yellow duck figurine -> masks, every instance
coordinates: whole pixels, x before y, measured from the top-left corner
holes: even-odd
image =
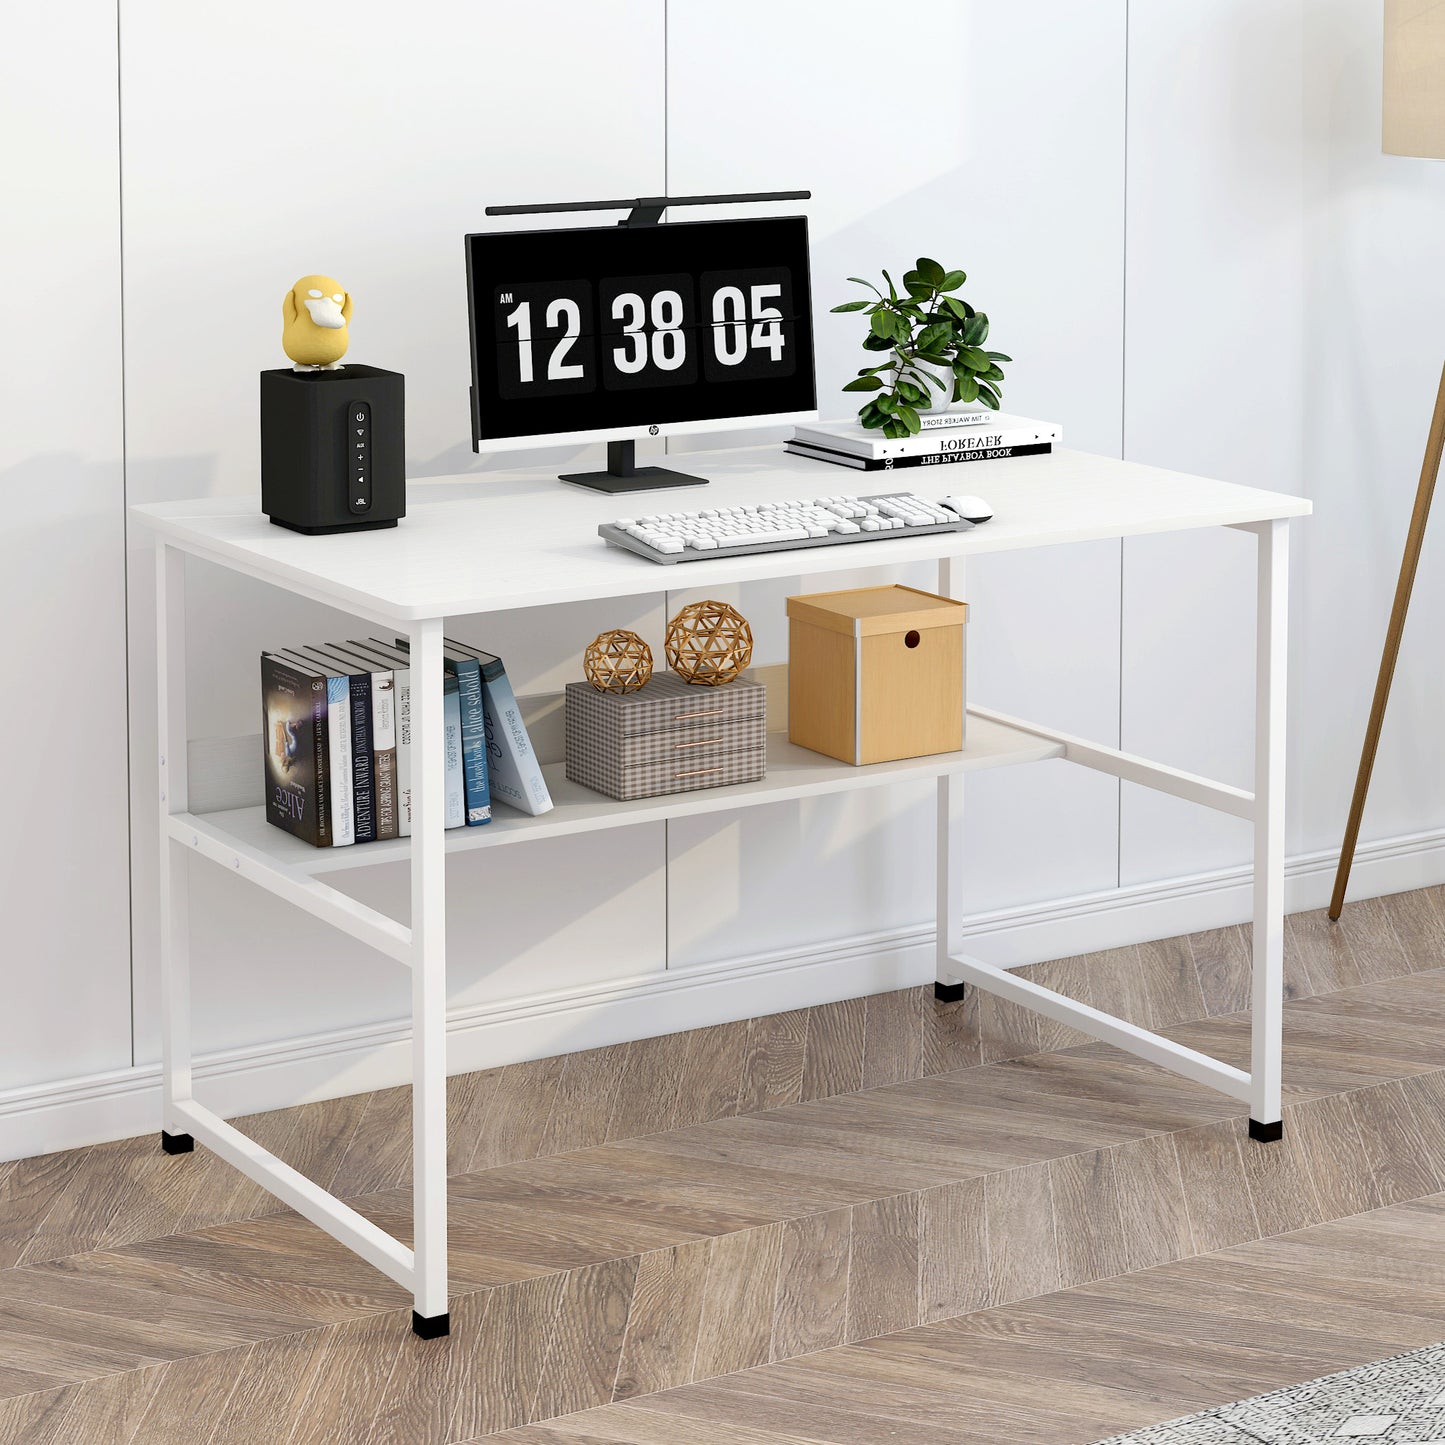
[[[283,349],[293,363],[293,370],[336,369],[349,347],[348,324],[352,314],[352,298],[335,278],[322,275],[307,275],[298,280],[283,299]]]

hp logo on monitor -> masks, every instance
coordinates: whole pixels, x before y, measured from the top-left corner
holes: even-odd
[[[649,435],[656,436],[659,432],[659,428],[656,424],[649,426]]]

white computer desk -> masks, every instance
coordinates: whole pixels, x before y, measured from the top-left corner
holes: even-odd
[[[714,479],[710,489],[609,497],[559,484],[554,469],[501,471],[411,485],[409,514],[396,529],[310,538],[270,525],[248,497],[134,507],[156,539],[162,945],[163,1131],[172,1150],[199,1140],[413,1293],[418,1333],[441,1334],[447,1322],[445,854],[929,777],[937,779],[937,979],[944,997],[970,982],[1244,1101],[1259,1140],[1280,1136],[1281,1092],[1287,521],[1312,510],[1303,499],[1079,453],[870,475],[828,467],[766,447],[687,456],[688,470]],[[971,556],[1061,543],[1224,526],[1253,531],[1258,539],[1256,742],[1253,793],[972,706],[962,752],[855,768],[770,737],[767,777],[753,784],[619,803],[567,782],[558,763],[548,769],[555,809],[534,819],[501,807],[489,827],[443,830],[442,640],[446,619],[515,609],[934,559],[941,593],[964,597],[963,566]],[[1251,1069],[1247,1073],[959,952],[961,913],[958,871],[964,773],[1058,757],[1249,820],[1254,826],[1253,1019]],[[414,1251],[240,1133],[192,1096],[184,865],[190,852],[208,858],[392,958],[412,973]],[[409,637],[412,655],[413,837],[401,840],[319,851],[266,824],[260,807],[192,814],[187,797],[184,562],[187,554],[319,601]],[[640,512],[903,489],[934,497],[965,491],[988,497],[996,517],[973,531],[661,566],[607,546],[596,536],[597,523]],[[405,925],[328,885],[326,873],[410,858],[411,925]]]

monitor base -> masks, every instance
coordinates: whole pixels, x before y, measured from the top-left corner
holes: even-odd
[[[559,480],[604,493],[623,493],[658,490],[707,484],[707,479],[653,466],[640,467],[636,466],[634,441],[630,439],[607,443],[607,470],[560,475]]]
[[[621,475],[608,471],[598,471],[560,475],[558,480],[604,493],[625,493],[660,490],[708,484],[708,479],[673,471],[665,468],[648,466],[636,468],[630,473]]]

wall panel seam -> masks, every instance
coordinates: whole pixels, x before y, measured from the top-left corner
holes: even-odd
[[[1119,454],[1121,460],[1127,460],[1127,346],[1129,273],[1128,264],[1129,204],[1129,104],[1130,0],[1124,0],[1124,26],[1121,202],[1122,206],[1121,244],[1120,385],[1120,415]],[[1117,747],[1124,748],[1125,622],[1125,579],[1126,539],[1119,540],[1119,600],[1117,689],[1118,697]],[[1119,780],[1116,785],[1116,887],[1123,887],[1123,783]]]
[[[124,635],[125,713],[127,742],[125,772],[127,955],[130,1003],[129,1012],[130,1061],[133,1068],[137,1062],[137,1021],[136,1014],[134,818],[134,739],[131,689],[130,584],[130,534],[128,469],[127,394],[125,279],[125,211],[122,37],[122,0],[116,0],[115,29],[116,55],[116,166],[118,249],[117,268],[119,342],[121,502],[122,508],[122,616]]]

